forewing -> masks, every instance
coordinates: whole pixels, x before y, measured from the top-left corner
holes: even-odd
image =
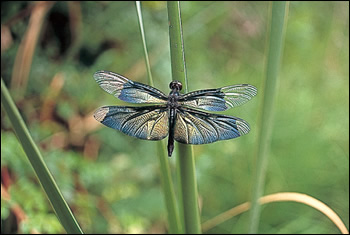
[[[257,90],[254,86],[247,84],[239,84],[216,89],[201,90],[188,93],[180,96],[178,102],[181,104],[191,108],[197,108],[210,111],[222,111],[244,104],[257,94]]]
[[[165,138],[168,134],[168,124],[169,116],[168,111],[166,107],[156,106],[132,107],[119,106],[105,106],[98,109],[94,114],[95,119],[108,127],[116,129],[126,134],[140,139],[151,140],[159,140]]]
[[[230,139],[235,138],[248,133],[250,129],[249,124],[245,121],[239,118],[230,116],[222,115],[211,114],[185,108],[181,108],[177,113],[177,114],[174,132],[174,137],[178,142],[186,144],[204,144],[211,143],[216,141]]]
[[[98,71],[93,75],[96,81],[102,89],[120,99],[127,102],[132,103],[142,103],[165,104],[167,101],[167,97],[164,93],[157,89],[153,87],[140,83],[132,81],[125,77],[121,75],[112,72],[106,71]]]

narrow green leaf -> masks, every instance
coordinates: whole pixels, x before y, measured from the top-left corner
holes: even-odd
[[[184,145],[178,144],[178,152],[177,163],[179,176],[180,196],[179,202],[180,206],[180,212],[183,217],[182,221],[185,233],[197,234],[201,233],[200,226],[200,220],[198,206],[197,183],[196,183],[194,158],[193,154],[192,147]],[[180,9],[180,5],[179,1],[168,1],[167,4],[168,12],[169,28],[170,48],[172,72],[172,79],[180,81],[184,86],[184,91],[188,93],[188,84],[186,74],[185,60],[183,39],[182,30]]]
[[[44,161],[38,148],[35,144],[23,120],[10,95],[1,77],[1,102],[7,114],[15,132],[25,152],[27,157],[31,164],[52,206],[57,216],[67,233],[77,234],[81,234],[83,233],[71,211],[68,205],[64,199]]]
[[[162,141],[158,141],[157,145],[158,147],[158,155],[160,164],[160,168],[161,178],[164,196],[168,215],[169,233],[173,234],[177,234],[181,231],[178,211],[176,208],[176,204],[174,188],[171,176],[167,153]],[[136,1],[136,8],[138,16],[138,20],[143,44],[145,60],[149,81],[149,84],[153,86],[153,81],[148,57],[148,53],[145,34],[144,31],[141,7],[140,1]]]
[[[142,14],[141,10],[141,6],[140,1],[136,1],[136,9],[138,17],[138,19],[142,40],[144,52],[144,54],[146,66],[148,77],[149,85],[154,86],[151,72],[150,65],[147,48],[146,41],[143,24]]]
[[[271,2],[270,8],[271,16],[270,15],[269,33],[266,68],[265,84],[263,94],[263,100],[262,109],[259,116],[259,126],[258,143],[256,155],[256,171],[253,179],[252,198],[252,205],[250,217],[250,222],[249,233],[258,233],[258,228],[260,213],[260,205],[257,200],[263,195],[263,189],[265,182],[266,171],[268,159],[269,149],[271,141],[271,135],[273,127],[274,105],[278,79],[278,72],[280,67],[282,55],[285,26],[288,6],[285,1],[277,2]]]

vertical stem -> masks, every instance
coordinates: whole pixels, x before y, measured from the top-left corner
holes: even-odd
[[[181,19],[180,12],[180,5],[179,1],[168,1],[167,4],[168,12],[169,28],[170,50],[171,60],[172,72],[172,76],[173,80],[177,80],[185,84],[184,88],[186,93],[188,90],[188,86],[186,74],[186,70],[184,50]]]
[[[136,1],[136,7],[138,18],[138,19],[142,40],[144,52],[144,54],[146,66],[148,77],[149,85],[153,86],[153,80],[151,72],[150,65],[147,48],[146,41],[143,24],[142,14],[141,10],[141,6],[140,1]]]
[[[178,163],[179,183],[181,194],[179,202],[181,207],[180,210],[183,216],[184,232],[187,233],[201,233],[200,228],[200,222],[197,196],[197,185],[195,175],[195,168],[194,159],[191,146],[179,145],[179,155],[177,159]],[[186,76],[186,72],[183,40],[180,11],[180,3],[177,1],[168,1],[167,4],[168,10],[169,28],[170,48],[172,71],[172,76],[173,80],[177,80],[183,83],[185,88],[185,92],[187,92],[188,88]]]
[[[258,228],[260,213],[260,207],[258,200],[263,194],[263,189],[265,182],[266,171],[268,159],[268,154],[271,140],[271,136],[273,125],[274,104],[277,87],[277,79],[281,61],[283,48],[283,43],[286,19],[288,6],[285,1],[279,2],[271,2],[270,9],[271,14],[270,18],[269,39],[268,52],[266,66],[266,72],[263,102],[262,109],[259,116],[259,135],[256,157],[256,170],[253,181],[252,196],[252,205],[250,217],[250,222],[249,233],[258,233]]]
[[[181,229],[179,215],[176,205],[175,195],[173,183],[171,177],[169,164],[168,159],[164,145],[163,141],[158,141],[157,143],[160,168],[161,179],[164,197],[167,210],[168,217],[169,233],[172,234],[176,234],[181,233]],[[136,7],[142,40],[143,44],[145,60],[148,76],[149,84],[153,86],[153,81],[150,66],[148,55],[147,47],[143,24],[141,6],[140,1],[136,1]]]
[[[182,210],[184,221],[184,232],[188,234],[201,234],[200,216],[199,218],[198,198],[197,185],[195,174],[195,165],[192,148],[183,145],[179,143],[179,149],[178,164],[180,176],[182,198]]]
[[[174,189],[174,185],[172,181],[170,172],[169,161],[167,154],[165,154],[167,151],[165,146],[164,143],[159,141],[158,145],[158,154],[160,163],[161,175],[161,179],[166,206],[167,210],[168,218],[169,230],[169,234],[179,234],[183,233],[181,223],[180,224],[179,212],[177,209],[176,203],[176,199]]]

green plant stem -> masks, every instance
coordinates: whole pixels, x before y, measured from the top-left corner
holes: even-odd
[[[157,144],[158,150],[158,154],[160,166],[160,170],[162,185],[168,217],[169,233],[174,234],[181,233],[181,229],[178,210],[176,208],[176,204],[174,188],[171,176],[168,158],[166,152],[166,150],[163,141],[158,141]],[[142,14],[140,1],[136,1],[136,7],[142,40],[143,44],[145,60],[148,75],[149,83],[153,87],[153,82],[148,55],[146,40],[143,24]]]
[[[182,197],[181,196],[182,203],[182,207],[180,210],[184,216],[184,232],[190,234],[201,234],[200,216],[199,218],[198,198],[197,185],[195,174],[195,163],[192,148],[179,143],[178,165],[180,182]]]
[[[146,41],[143,24],[142,14],[140,1],[136,1],[136,7],[138,18],[138,19],[142,40],[144,52],[145,61],[148,77],[149,85],[154,86],[153,81],[150,65],[147,48]]]
[[[180,196],[179,202],[180,206],[180,213],[183,217],[184,232],[187,233],[195,234],[201,233],[200,226],[200,220],[199,216],[197,186],[195,174],[195,166],[192,148],[189,146],[178,144],[179,153],[177,159],[177,163],[179,176]],[[186,72],[183,40],[180,11],[180,3],[177,1],[168,1],[167,4],[168,12],[169,28],[170,48],[172,72],[172,79],[177,80],[183,83],[185,92],[187,92],[188,88],[186,76]]]
[[[158,154],[160,163],[161,177],[162,184],[164,196],[165,199],[168,216],[169,232],[169,234],[179,234],[183,233],[182,230],[181,224],[180,222],[179,213],[177,209],[175,196],[174,187],[171,177],[169,164],[168,157],[166,153],[167,151],[164,142],[159,141],[158,145],[157,143],[158,149]]]
[[[260,215],[260,205],[258,202],[259,198],[263,195],[263,189],[265,182],[266,171],[268,159],[268,154],[271,141],[271,135],[273,127],[274,105],[277,86],[277,80],[282,56],[284,35],[287,9],[288,9],[286,2],[285,1],[277,2],[271,2],[270,9],[271,14],[270,19],[270,24],[268,46],[268,50],[266,65],[266,73],[263,96],[262,110],[259,116],[259,125],[258,144],[256,156],[256,171],[253,179],[252,198],[252,205],[251,209],[249,233],[257,233]]]
[[[7,114],[15,132],[25,152],[27,157],[31,164],[57,216],[67,233],[79,234],[83,233],[71,211],[68,205],[64,199],[60,191],[46,165],[37,146],[35,144],[23,120],[10,95],[1,77],[1,102]]]
[[[169,30],[170,50],[171,60],[172,72],[172,76],[173,80],[177,80],[184,84],[184,93],[188,92],[188,84],[186,74],[185,58],[184,49],[182,30],[181,20],[180,13],[180,5],[179,1],[168,1],[167,4],[168,12]]]

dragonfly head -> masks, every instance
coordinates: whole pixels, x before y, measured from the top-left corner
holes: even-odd
[[[176,80],[175,80],[171,82],[169,86],[170,88],[170,89],[174,90],[175,88],[177,91],[181,91],[182,87],[182,83]]]

